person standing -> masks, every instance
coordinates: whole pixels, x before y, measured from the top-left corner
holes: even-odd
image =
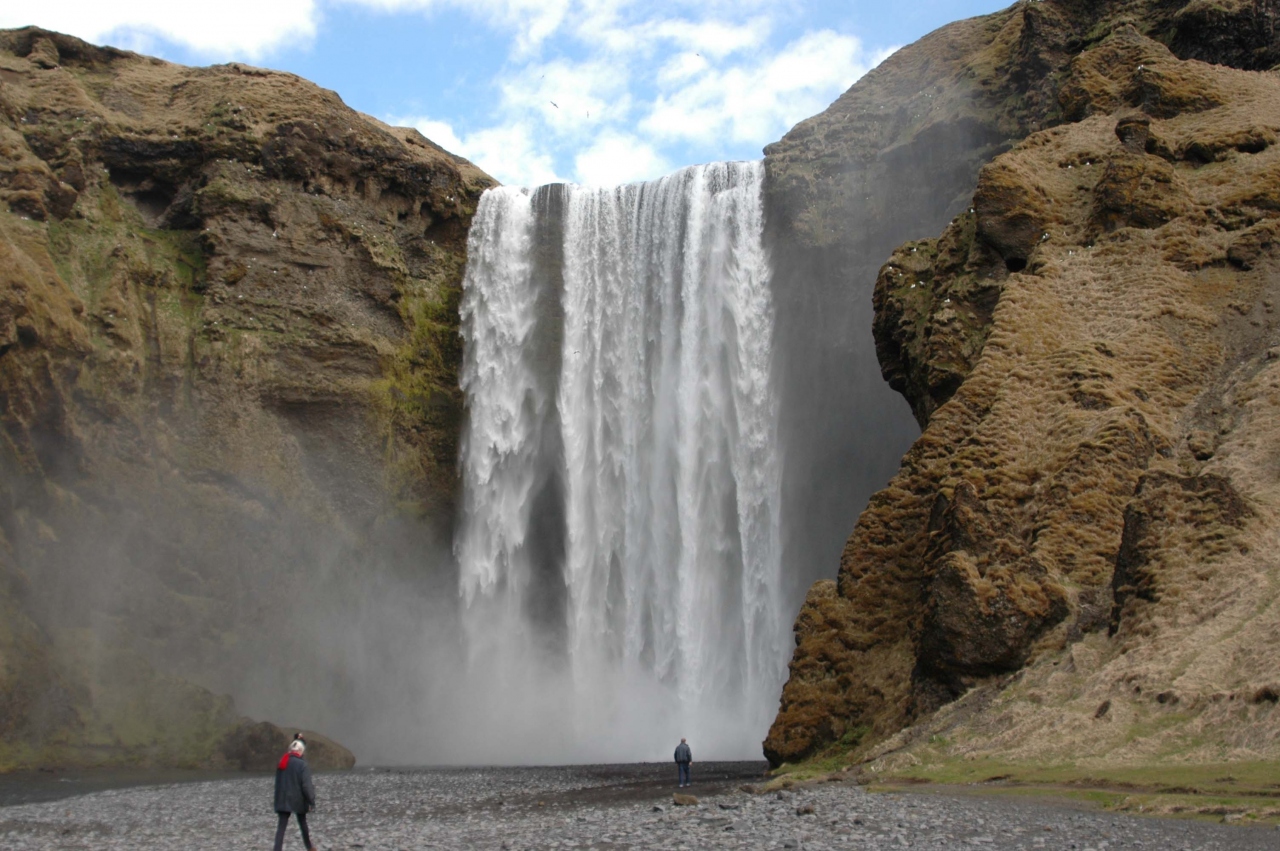
[[[306,814],[315,807],[315,793],[310,770],[305,760],[305,742],[299,733],[279,761],[275,779],[274,805],[278,816],[278,824],[273,851],[282,851],[285,832],[290,815],[296,815],[303,842],[307,851],[316,851],[310,840]]]
[[[690,773],[690,767],[692,760],[691,751],[685,738],[682,738],[680,743],[675,750],[674,758],[678,768],[679,787],[683,787],[691,785]]]

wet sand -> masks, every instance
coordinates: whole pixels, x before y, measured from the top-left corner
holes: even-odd
[[[317,775],[318,808],[310,817],[313,840],[319,849],[650,849],[937,849],[1165,849],[1253,851],[1280,847],[1280,834],[1275,829],[1132,817],[1032,801],[898,792],[872,794],[851,783],[825,783],[778,793],[750,794],[740,788],[760,778],[764,765],[753,763],[694,763],[694,793],[699,806],[672,806],[676,770],[669,764],[504,768],[365,769]],[[117,851],[182,848],[233,849],[269,848],[274,834],[271,775],[240,775],[230,780],[164,776],[164,785],[134,786],[141,773],[124,772],[117,788],[0,807],[0,848],[27,851],[50,849]],[[24,795],[53,794],[49,782],[39,781]],[[285,848],[300,848],[298,832],[292,824]],[[82,778],[83,788],[109,780]],[[76,787],[57,778],[47,778],[62,787]],[[22,779],[9,775],[0,788]]]

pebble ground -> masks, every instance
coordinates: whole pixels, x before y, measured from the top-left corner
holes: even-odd
[[[656,849],[1010,849],[1213,851],[1280,850],[1280,832],[1275,829],[1126,816],[1020,800],[934,794],[869,793],[852,783],[828,783],[776,793],[750,794],[738,788],[760,775],[759,764],[694,764],[697,806],[673,806],[674,767],[656,765],[398,770],[370,769],[316,776],[318,808],[310,817],[313,840],[320,851],[335,849]],[[274,836],[275,816],[270,810],[272,777],[252,777],[100,791],[53,801],[0,806],[0,848],[7,850],[269,849]],[[285,849],[302,847],[296,827],[291,823]]]

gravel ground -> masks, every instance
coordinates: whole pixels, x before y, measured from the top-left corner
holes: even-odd
[[[395,770],[365,770],[316,776],[319,807],[310,817],[313,840],[319,849],[718,849],[1051,849],[1272,850],[1280,848],[1280,833],[1273,829],[1130,817],[1017,800],[931,794],[869,793],[850,783],[831,783],[754,796],[737,788],[760,775],[761,765],[753,763],[695,764],[694,791],[700,805],[673,807],[674,767],[661,765]],[[58,800],[0,807],[0,849],[29,849],[269,849],[276,824],[270,809],[272,777],[256,776],[242,779],[107,790]],[[296,827],[291,824],[285,848],[301,847]]]

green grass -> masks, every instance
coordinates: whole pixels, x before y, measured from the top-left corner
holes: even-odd
[[[98,193],[97,215],[89,219],[50,220],[47,224],[50,253],[59,274],[93,309],[120,267],[126,267],[131,278],[148,281],[151,285],[181,291],[186,314],[198,311],[207,271],[199,234],[193,231],[165,230],[145,227],[137,213],[121,201],[114,187],[106,183]]]
[[[820,778],[842,771],[857,761],[858,749],[870,731],[868,726],[856,726],[848,730],[835,742],[816,755],[802,762],[793,764],[785,763],[772,773],[777,782],[769,785],[790,785],[796,782],[803,782]]]
[[[860,735],[846,736],[851,742],[836,743],[815,757],[795,764],[785,764],[774,771],[765,791],[833,779],[855,779],[873,791],[937,791],[952,794],[991,795],[1064,800],[1112,811],[1162,816],[1219,820],[1228,819],[1257,824],[1280,823],[1280,764],[1265,761],[1200,763],[1154,760],[1143,764],[1109,765],[1092,762],[1028,763],[995,759],[966,759],[943,752],[952,744],[946,736],[934,735],[926,747],[912,751],[922,760],[914,766],[876,773],[869,769],[858,746]]]
[[[1232,814],[1245,821],[1261,823],[1280,822],[1280,766],[1267,762],[1249,762],[1198,764],[1159,763],[1123,766],[1080,765],[1073,763],[1047,764],[1024,764],[991,760],[966,760],[953,758],[933,763],[927,763],[874,778],[871,789],[883,791],[920,788],[924,784],[946,787],[965,787],[967,793],[1064,798],[1115,811],[1216,819]]]
[[[463,257],[439,247],[430,275],[419,279],[393,270],[393,279],[400,295],[397,307],[409,334],[383,362],[383,377],[372,384],[373,409],[381,434],[389,489],[399,510],[408,515],[423,515],[427,511],[420,490],[423,479],[451,469],[457,448],[443,435],[456,434],[461,407],[457,370],[461,362],[461,340],[458,329]],[[371,257],[380,249],[369,247]]]
[[[1217,763],[1209,764],[1156,764],[1102,767],[1072,763],[1031,765],[993,760],[966,760],[953,758],[941,762],[916,766],[899,772],[895,776],[941,783],[969,783],[1003,779],[1032,783],[1074,783],[1119,785],[1136,788],[1163,789],[1195,787],[1202,791],[1241,791],[1247,789],[1259,794],[1280,795],[1280,766],[1267,762]]]

